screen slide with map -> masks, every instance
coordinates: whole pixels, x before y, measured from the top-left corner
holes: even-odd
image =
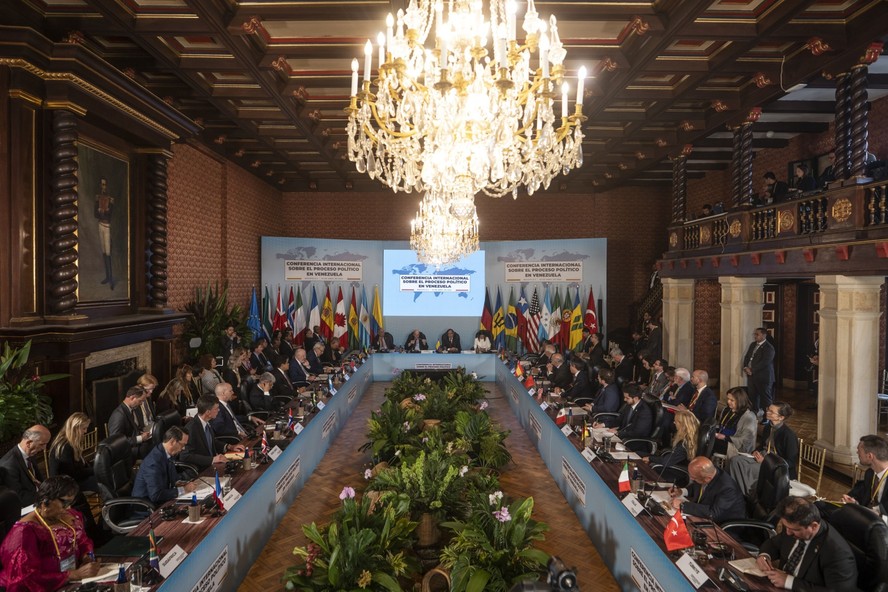
[[[455,317],[480,317],[485,300],[485,255],[483,250],[474,253],[457,262],[437,267],[418,262],[414,250],[385,250],[383,256],[383,312],[385,316],[434,317],[446,316]]]

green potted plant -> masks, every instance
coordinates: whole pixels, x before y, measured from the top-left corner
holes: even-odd
[[[67,377],[67,374],[54,374],[38,375],[29,363],[31,344],[30,339],[20,348],[11,347],[8,342],[4,343],[2,355],[0,359],[0,442],[5,442],[18,437],[25,429],[35,424],[49,425],[52,421],[53,415],[50,397],[41,393],[45,383]]]
[[[229,308],[227,283],[221,290],[218,285],[212,287],[208,284],[206,289],[196,288],[195,299],[185,305],[184,311],[190,313],[183,326],[182,339],[194,360],[207,352],[217,356],[223,352],[222,340],[225,329],[231,325],[241,337],[243,346],[248,347],[252,340],[252,333],[246,325],[246,316],[242,308],[236,304]],[[200,345],[191,348],[191,341],[196,338],[200,338]]]
[[[479,466],[494,469],[500,468],[511,461],[511,455],[505,445],[505,440],[511,431],[497,429],[495,424],[485,412],[473,412],[461,411],[456,414],[454,429],[456,433],[454,446],[467,452],[470,458],[476,461]]]
[[[283,579],[287,590],[309,590],[321,592],[337,592],[362,590],[400,592],[399,578],[411,577],[418,569],[416,562],[406,552],[412,544],[412,534],[416,526],[405,513],[392,505],[374,509],[367,495],[357,502],[354,489],[346,486],[339,495],[342,506],[330,524],[320,529],[315,523],[303,527],[303,531],[309,542],[305,547],[295,547],[293,553],[299,557],[298,565],[288,568]]]
[[[368,424],[368,441],[359,450],[370,450],[375,462],[381,460],[393,464],[397,462],[401,453],[406,449],[415,448],[418,440],[418,436],[413,426],[417,416],[417,412],[414,408],[402,405],[391,400],[385,400],[379,409],[372,412]]]
[[[441,565],[450,570],[452,592],[506,592],[518,583],[529,580],[536,581],[545,570],[548,557],[546,553],[534,547],[534,541],[543,540],[547,525],[532,519],[533,498],[517,499],[509,505],[501,491],[488,494],[478,494],[472,498],[470,516],[464,521],[454,521],[442,523],[443,527],[451,529],[455,536],[441,553]]]

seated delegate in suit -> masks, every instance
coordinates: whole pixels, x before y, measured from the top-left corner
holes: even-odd
[[[557,353],[552,356],[551,360],[546,366],[546,377],[552,384],[552,386],[563,390],[569,388],[573,381],[573,377],[569,367],[565,362],[564,357],[561,353]]]
[[[615,378],[613,370],[609,368],[602,368],[598,373],[598,380],[601,388],[590,404],[585,405],[585,409],[589,410],[593,415],[599,413],[615,413],[619,411],[622,399],[619,388],[615,382]],[[606,426],[615,425],[616,420],[607,417],[603,422]]]
[[[297,346],[292,360],[289,366],[288,373],[291,383],[296,389],[307,386],[317,377],[311,371],[307,358],[306,349]]]
[[[253,350],[250,356],[250,360],[251,367],[255,368],[257,373],[271,370],[271,364],[265,352],[268,345],[267,339],[260,337],[254,345]]]
[[[709,388],[708,383],[709,376],[707,372],[703,370],[695,370],[691,376],[690,384],[694,387],[694,392],[690,400],[686,406],[680,404],[678,409],[687,409],[693,413],[701,424],[715,416],[714,415],[717,407],[717,399],[713,391]]]
[[[419,329],[416,329],[410,333],[406,339],[404,349],[408,351],[416,351],[427,350],[429,349],[426,337]]]
[[[309,366],[309,371],[313,374],[318,375],[324,373],[324,366],[322,360],[323,353],[325,349],[325,344],[316,341],[311,351],[307,355],[307,359]]]
[[[624,391],[624,404],[620,411],[619,421],[612,429],[622,441],[640,438],[649,438],[653,430],[653,412],[648,404],[642,401],[641,388],[635,384],[627,384]],[[642,449],[643,445],[630,444],[626,447],[630,450]],[[602,423],[594,423],[593,427],[607,427]]]
[[[784,499],[777,506],[776,513],[784,530],[762,544],[756,562],[758,567],[775,587],[807,592],[857,592],[858,569],[854,556],[848,544],[838,531],[832,528],[823,520],[816,506],[806,499],[792,496]]]
[[[717,420],[719,426],[718,431],[715,435],[714,452],[727,455],[730,459],[738,453],[750,454],[754,448],[758,422],[755,414],[751,409],[748,395],[745,387],[735,387],[728,390],[726,397],[727,404]],[[728,450],[734,449],[729,455]]]
[[[172,426],[164,433],[162,443],[156,446],[145,458],[137,471],[132,491],[132,496],[148,500],[158,506],[183,494],[193,492],[197,487],[197,482],[190,482],[178,485],[182,478],[174,465],[174,461],[189,442],[189,435],[177,426]]]
[[[260,426],[265,423],[257,417],[248,418],[248,417],[237,413],[233,406],[236,396],[232,386],[228,383],[220,383],[216,388],[216,396],[220,403],[218,414],[210,422],[217,436],[231,436],[242,438],[249,436],[248,429],[252,425]]]
[[[697,455],[687,466],[691,482],[687,489],[670,488],[669,492],[672,499],[673,508],[680,509],[683,514],[709,519],[719,524],[732,520],[744,519],[746,515],[746,501],[739,487],[729,474],[716,468],[710,459]]]
[[[189,422],[187,430],[189,437],[181,456],[183,462],[193,465],[201,472],[213,464],[226,462],[225,452],[243,452],[243,446],[226,444],[220,447],[215,440],[215,433],[210,423],[215,418],[219,411],[219,400],[213,395],[204,395],[199,398],[197,408],[198,413],[195,419]]]
[[[690,382],[691,374],[686,368],[676,368],[673,377],[673,384],[675,388],[663,401],[664,406],[667,405],[680,408],[683,404],[685,408],[689,405],[695,391],[693,386]],[[664,407],[663,420],[663,434],[671,434],[673,429],[674,415],[675,410]]]
[[[253,411],[264,411],[272,412],[280,410],[280,404],[273,399],[273,389],[276,379],[274,375],[266,372],[259,376],[257,383],[253,385],[249,393],[248,401]]]
[[[37,500],[37,490],[44,477],[37,466],[36,460],[39,454],[43,452],[50,440],[50,431],[42,425],[35,425],[25,430],[19,443],[7,452],[0,460],[0,477],[2,477],[2,484],[17,494],[23,508],[35,504]]]
[[[287,397],[292,399],[297,392],[290,380],[288,375],[290,363],[290,359],[282,356],[276,356],[272,361],[274,369],[271,373],[275,379],[272,389],[272,397]]]
[[[343,357],[346,352],[345,345],[342,338],[332,337],[328,346],[326,346],[321,360],[325,366],[338,366],[342,364]]]
[[[130,445],[134,460],[142,459],[152,448],[150,431],[140,428],[136,414],[136,409],[140,406],[143,399],[146,395],[144,390],[138,386],[133,386],[128,389],[121,404],[112,411],[108,421],[108,437],[120,434],[126,437]]]
[[[699,430],[699,422],[692,412],[686,411],[678,411],[675,415],[675,421],[676,433],[671,442],[671,450],[658,455],[643,458],[644,461],[654,465],[662,465],[663,469],[673,466],[686,467],[690,459],[695,457]]]
[[[394,344],[392,335],[382,330],[373,338],[374,348],[377,351],[390,351],[394,349]]]
[[[568,366],[572,379],[570,386],[564,389],[561,387],[557,387],[553,390],[562,396],[565,401],[571,401],[583,398],[587,399],[593,396],[593,391],[589,380],[588,371],[585,362],[577,358],[573,358],[570,362]]]
[[[478,353],[486,353],[490,351],[492,347],[491,341],[487,331],[482,329],[475,334],[473,345],[474,351]]]
[[[762,432],[761,439],[752,457],[744,456],[736,456],[729,461],[728,469],[730,473],[738,483],[745,494],[750,495],[755,489],[758,478],[760,464],[768,453],[775,453],[788,463],[790,480],[796,478],[799,450],[798,439],[794,431],[785,424],[786,419],[792,415],[793,411],[789,404],[780,402],[774,402],[767,407],[766,417],[768,424]]]
[[[613,350],[612,355],[614,362],[614,369],[617,385],[622,389],[625,384],[633,381],[634,368],[632,359],[624,354],[619,348]]]
[[[845,503],[856,503],[873,509],[883,515],[888,515],[888,439],[877,435],[867,435],[860,438],[857,449],[860,464],[867,468],[862,479],[855,484],[847,495],[842,496]]]
[[[54,439],[50,448],[49,459],[49,473],[55,475],[62,474],[71,476],[78,484],[81,491],[98,491],[98,485],[94,475],[93,464],[84,460],[82,453],[82,441],[89,428],[91,420],[84,412],[74,412],[65,422],[63,426]]]
[[[439,352],[454,353],[460,352],[462,348],[459,334],[455,332],[452,328],[448,328],[440,339],[440,346],[438,349]]]
[[[70,506],[78,491],[76,483],[70,476],[61,475],[48,478],[42,482],[35,495],[36,508],[14,524],[0,546],[0,586],[8,592],[21,592],[52,591],[61,589],[70,581],[96,576],[101,566],[92,558],[93,544],[85,530],[83,516]]]
[[[194,402],[198,396],[194,389],[193,374],[193,370],[190,365],[184,364],[177,369],[176,375],[157,396],[155,405],[157,413],[160,414],[170,409],[174,409],[178,412],[180,416],[185,417],[187,409],[194,406]]]

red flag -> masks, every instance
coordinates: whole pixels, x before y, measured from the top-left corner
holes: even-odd
[[[333,335],[333,331],[335,320],[333,309],[333,305],[331,300],[329,287],[327,287],[325,297],[321,311],[320,320],[320,334],[325,340],[329,342]]]
[[[492,331],[493,318],[490,301],[489,291],[486,288],[485,293],[485,301],[480,322],[480,328],[489,332]]]
[[[672,551],[680,549],[689,548],[694,546],[693,542],[685,524],[680,510],[677,510],[664,530],[664,541],[668,551]]]
[[[584,326],[588,329],[591,334],[598,334],[598,322],[595,304],[592,287],[590,286],[589,298],[584,316]]]
[[[524,383],[525,388],[529,389],[535,385],[534,377],[530,374],[528,374],[526,379]]]
[[[619,487],[619,492],[622,493],[629,492],[631,489],[629,477],[628,462],[624,462],[624,466],[620,474],[618,483]]]
[[[521,363],[517,363],[516,365],[514,374],[520,380],[524,375],[524,371],[523,367]]]
[[[277,295],[277,302],[272,323],[272,331],[278,331],[283,329],[288,326],[287,316],[283,306],[280,287],[279,285]]]

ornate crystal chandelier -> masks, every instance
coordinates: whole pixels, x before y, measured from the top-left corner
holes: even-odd
[[[377,36],[378,78],[371,80],[374,49],[370,41],[366,43],[362,87],[358,88],[358,59],[353,60],[348,126],[348,156],[359,170],[396,191],[451,192],[448,188],[457,178],[466,189],[459,193],[471,197],[480,192],[496,197],[510,193],[517,198],[517,188],[525,186],[529,194],[548,186],[555,176],[582,165],[582,108],[585,67],[579,69],[575,109],[570,113],[563,61],[566,56],[553,15],[548,22],[538,17],[533,0],[529,0],[523,22],[524,42],[520,46],[516,34],[516,7],[514,1],[492,0],[486,15],[481,0],[411,0],[407,9],[387,18],[387,33]],[[560,88],[561,118],[552,111]],[[424,46],[434,27],[434,47]]]
[[[420,262],[438,266],[457,261],[463,257],[478,250],[478,221],[473,200],[471,195],[461,197],[447,194],[443,192],[429,191],[421,200],[416,218],[411,223],[410,247],[415,251]]]

